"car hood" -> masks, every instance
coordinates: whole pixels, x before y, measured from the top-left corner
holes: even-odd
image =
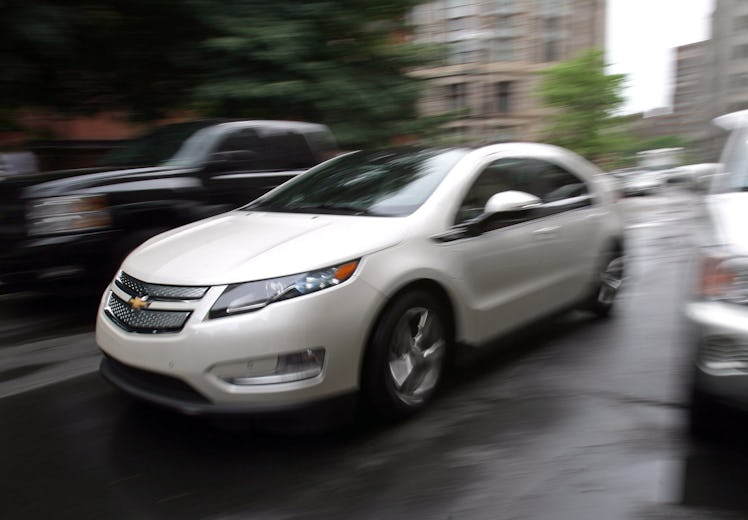
[[[91,192],[96,193],[106,193],[111,186],[119,184],[126,180],[130,182],[149,179],[184,175],[194,170],[160,166],[158,167],[136,168],[117,170],[87,172],[81,175],[62,177],[26,186],[22,194],[23,198],[41,198]]]
[[[737,192],[710,196],[707,203],[710,216],[716,232],[716,238],[720,244],[728,246],[731,252],[738,255],[748,255],[748,231],[746,227],[748,220],[748,192]]]
[[[130,254],[123,264],[123,270],[132,276],[147,282],[175,285],[219,285],[249,281],[300,273],[341,263],[395,245],[404,237],[403,218],[234,211],[166,232],[146,242]]]

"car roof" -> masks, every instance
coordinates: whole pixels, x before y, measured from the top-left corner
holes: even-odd
[[[245,120],[241,121],[229,121],[220,123],[216,125],[228,131],[229,130],[243,128],[250,128],[274,130],[318,131],[322,130],[327,131],[327,126],[320,124],[295,121],[271,120]]]
[[[739,128],[748,126],[748,110],[742,110],[723,115],[718,117],[713,120],[713,124],[727,130],[733,130]]]

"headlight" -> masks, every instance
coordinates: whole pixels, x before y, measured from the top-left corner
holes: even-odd
[[[105,228],[111,224],[111,219],[108,211],[106,197],[102,195],[84,195],[80,196],[69,196],[41,199],[31,202],[27,209],[27,216],[29,224],[29,234],[33,236],[93,230]]]
[[[288,299],[315,292],[338,285],[347,281],[354,273],[360,261],[356,260],[331,267],[305,273],[270,279],[231,285],[227,287],[213,306],[209,314],[209,318],[216,318],[258,310],[274,302]]]
[[[710,299],[740,304],[748,304],[748,257],[727,257],[715,255],[705,257],[703,262],[700,292],[702,296]]]

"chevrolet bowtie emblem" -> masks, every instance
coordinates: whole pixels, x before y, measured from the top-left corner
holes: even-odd
[[[131,307],[135,310],[141,310],[147,308],[151,303],[148,296],[146,295],[142,297],[138,296],[131,298],[128,302]]]

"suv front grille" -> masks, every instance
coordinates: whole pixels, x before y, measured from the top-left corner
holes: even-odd
[[[4,200],[0,200],[0,256],[9,252],[15,246],[16,242],[20,241],[26,236],[25,207],[22,203],[18,202]]]
[[[191,314],[191,311],[154,310],[148,309],[136,309],[112,292],[109,296],[104,312],[112,321],[125,330],[132,332],[145,333],[173,333],[181,330]]]
[[[115,282],[119,288],[132,296],[148,296],[152,300],[194,300],[201,299],[207,291],[209,287],[185,286],[176,286],[147,283],[130,276],[124,272],[120,272]]]

